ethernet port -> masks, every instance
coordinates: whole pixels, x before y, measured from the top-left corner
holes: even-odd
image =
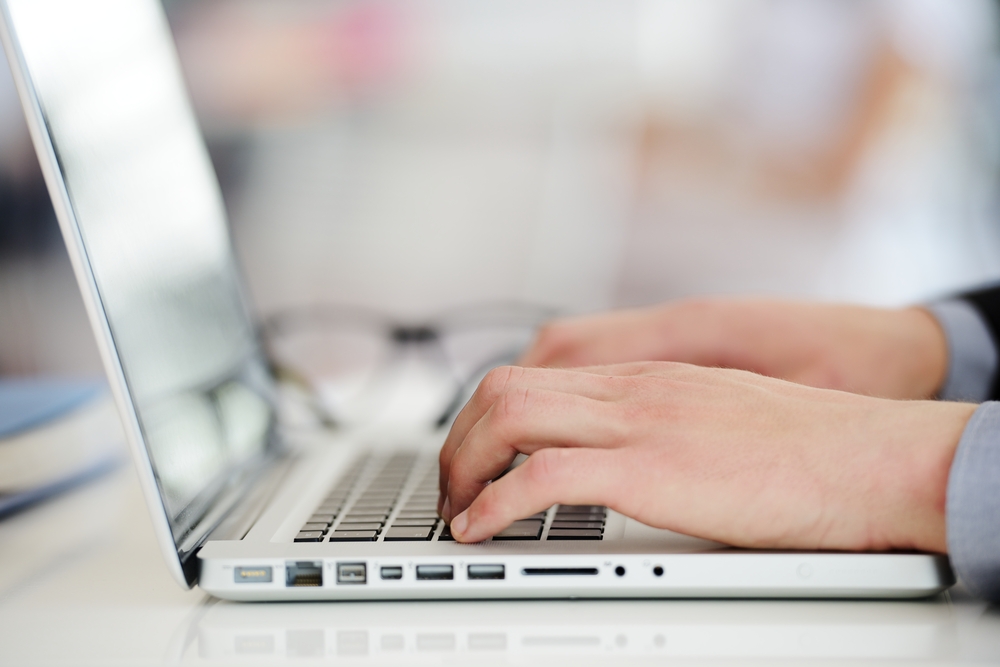
[[[286,587],[317,587],[322,586],[323,581],[322,576],[322,561],[297,561],[286,563]]]

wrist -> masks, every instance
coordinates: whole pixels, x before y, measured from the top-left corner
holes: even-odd
[[[899,326],[897,354],[900,358],[903,386],[910,388],[908,398],[930,399],[937,396],[944,385],[948,369],[948,348],[945,333],[938,321],[928,310],[920,307],[915,307],[897,311]]]
[[[948,478],[958,445],[967,424],[978,405],[953,402],[911,401],[896,404],[906,415],[895,415],[893,421],[895,433],[891,435],[890,446],[885,448],[880,470],[873,471],[872,481],[876,486],[876,513],[880,514],[881,529],[873,532],[883,536],[873,548],[908,549],[943,553],[947,551],[945,516]]]

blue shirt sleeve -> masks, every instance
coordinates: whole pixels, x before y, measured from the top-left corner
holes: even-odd
[[[949,475],[946,504],[946,519],[947,541],[950,558],[957,575],[974,595],[994,601],[1000,601],[1000,402],[985,402],[976,410],[963,432]]]
[[[956,573],[973,595],[1000,602],[1000,402],[986,402],[993,389],[998,363],[998,351],[989,327],[979,310],[966,300],[954,299],[930,304],[927,308],[937,320],[946,335],[949,358],[947,377],[939,395],[940,399],[982,403],[971,418],[962,435],[949,475],[946,504],[946,524],[948,551]]]
[[[982,402],[990,397],[998,364],[998,353],[988,326],[974,306],[964,300],[955,299],[937,302],[925,307],[934,316],[944,331],[947,342],[949,359],[947,377],[938,397],[943,400]]]

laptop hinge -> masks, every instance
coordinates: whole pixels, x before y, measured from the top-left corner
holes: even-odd
[[[206,536],[201,542],[223,540],[240,540],[250,531],[288,474],[297,455],[293,453],[283,453],[274,462],[249,489],[246,494],[233,508]]]

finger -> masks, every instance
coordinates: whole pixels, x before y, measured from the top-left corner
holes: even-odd
[[[442,498],[439,502],[439,509],[447,490],[446,483],[449,473],[450,462],[455,452],[467,436],[469,431],[501,396],[509,390],[524,387],[532,387],[581,395],[600,400],[612,400],[621,395],[621,387],[610,378],[611,373],[582,373],[577,371],[549,369],[530,369],[513,366],[505,366],[492,369],[482,381],[472,397],[456,418],[441,450],[439,458],[439,485]]]
[[[653,326],[661,307],[625,310],[553,321],[543,326],[530,347],[518,361],[518,365],[531,366],[568,367],[599,363],[613,363],[632,360],[660,358],[659,350],[664,343],[661,327]]]
[[[565,366],[565,363],[559,363],[573,354],[573,351],[585,346],[585,340],[589,337],[588,333],[592,328],[589,324],[589,318],[559,320],[545,324],[538,332],[529,348],[521,355],[516,364],[520,366]]]
[[[521,388],[509,391],[499,398],[472,429],[451,460],[447,482],[447,501],[446,520],[465,509],[488,484],[507,468],[519,453],[530,454],[547,447],[616,447],[625,441],[628,426],[617,405],[577,395],[532,388]]]
[[[478,542],[495,535],[516,520],[546,509],[557,503],[603,505],[613,507],[618,504],[619,496],[629,488],[621,462],[622,450],[549,448],[535,452],[520,466],[484,489],[471,505],[451,522],[451,534],[460,542]]]

